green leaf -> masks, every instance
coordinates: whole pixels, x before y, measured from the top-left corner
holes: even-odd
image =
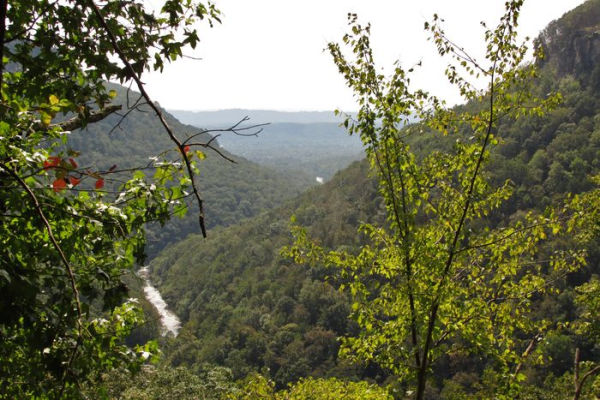
[[[50,125],[52,121],[52,117],[50,114],[43,111],[40,111],[41,122],[44,126],[48,126]]]

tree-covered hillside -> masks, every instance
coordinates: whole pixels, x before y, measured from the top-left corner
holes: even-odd
[[[68,138],[86,134],[76,130],[99,121],[115,112],[115,106],[110,104],[116,93],[106,88],[106,80],[135,84],[150,103],[140,76],[147,70],[161,70],[165,63],[182,58],[182,51],[195,47],[199,40],[198,24],[203,20],[208,26],[219,21],[220,12],[210,2],[168,1],[161,8],[152,10],[141,1],[114,2],[78,1],[1,1],[0,6],[0,293],[0,399],[82,399],[84,387],[93,383],[102,391],[102,374],[117,368],[135,371],[158,354],[155,342],[128,347],[125,342],[134,327],[143,321],[143,312],[135,300],[129,297],[122,278],[144,260],[146,222],[152,221],[167,222],[170,214],[182,211],[181,195],[188,190],[194,191],[199,223],[203,227],[202,198],[197,192],[195,166],[200,154],[188,154],[188,149],[162,118],[162,112],[152,103],[148,105],[161,120],[166,135],[178,152],[175,157],[160,157],[153,165],[153,176],[147,176],[149,169],[123,171],[127,161],[118,161],[121,167],[102,164],[109,161],[105,146],[98,145],[100,159],[96,168],[77,150],[68,148]],[[93,152],[93,145],[84,149]]]
[[[316,182],[300,174],[287,174],[263,167],[220,149],[224,157],[209,149],[203,149],[206,158],[199,165],[199,186],[205,201],[207,229],[234,224],[263,210],[277,206]],[[111,84],[110,88],[116,91],[117,96],[111,103],[122,106],[122,110],[96,123],[90,124],[79,134],[75,133],[68,136],[67,147],[81,153],[81,162],[90,169],[108,170],[114,165],[117,171],[143,167],[151,164],[151,159],[166,151],[175,154],[177,150],[162,130],[157,118],[141,100],[139,93]],[[154,254],[168,244],[183,238],[190,233],[199,232],[198,220],[193,207],[184,219],[174,218],[163,227],[155,226],[148,231],[149,254]],[[184,125],[166,112],[166,119],[173,130],[184,137],[197,133],[202,129]],[[209,142],[211,133],[199,136],[200,141]],[[222,132],[223,136],[236,134],[232,132]],[[116,177],[113,184],[118,185],[120,181]],[[146,173],[153,173],[151,168]],[[107,185],[112,182],[107,178]],[[236,161],[231,163],[227,158]]]
[[[331,181],[320,187],[312,189],[287,205],[248,220],[243,224],[215,230],[208,240],[202,242],[198,236],[191,236],[162,252],[150,265],[164,298],[185,323],[180,334],[169,346],[168,358],[174,365],[185,364],[191,367],[197,363],[207,362],[231,367],[237,379],[251,371],[267,368],[280,386],[308,374],[329,376],[336,374],[337,337],[351,332],[352,327],[347,320],[348,300],[323,280],[323,274],[297,266],[279,254],[280,248],[290,243],[289,216],[295,213],[298,223],[308,227],[328,246],[355,245],[361,240],[354,235],[359,222],[382,218],[384,211],[378,198],[375,182],[367,177],[367,163],[361,162],[336,175]]]
[[[195,366],[205,362],[228,366],[238,378],[253,370],[271,376],[279,386],[307,375],[336,375],[385,379],[386,374],[374,365],[351,366],[337,358],[337,336],[355,334],[357,327],[346,318],[350,310],[349,300],[334,289],[339,282],[324,282],[325,270],[297,265],[279,254],[281,247],[290,244],[289,219],[291,215],[326,247],[355,251],[364,240],[355,233],[360,222],[384,222],[386,212],[374,179],[368,177],[367,164],[362,161],[339,173],[328,184],[311,190],[285,206],[231,227],[217,230],[209,240],[200,243],[193,236],[163,252],[152,262],[152,269],[167,300],[184,322],[183,332],[167,346],[167,360],[175,365]],[[515,122],[500,119],[497,136],[501,143],[493,153],[485,172],[496,185],[509,180],[515,194],[486,221],[493,226],[501,226],[510,220],[517,220],[529,211],[542,211],[547,205],[556,204],[568,194],[585,192],[594,187],[590,176],[600,173],[600,43],[597,39],[599,0],[590,0],[552,24],[539,38],[547,53],[533,90],[542,96],[553,91],[561,92],[562,102],[545,116],[523,116]],[[547,336],[536,351],[545,364],[537,369],[525,369],[530,399],[544,399],[571,378],[557,379],[572,370],[575,345],[581,348],[584,359],[596,361],[600,358],[596,344],[574,331],[557,329]],[[430,399],[482,398],[488,377],[482,374],[486,366],[481,359],[458,353],[444,356],[432,379]],[[600,272],[598,247],[594,244],[589,249],[587,268],[559,279],[558,285],[564,289],[559,298],[549,294],[536,298],[532,318],[546,318],[556,327],[569,323],[577,317],[576,292],[573,288]],[[416,138],[411,144],[422,156],[436,149],[451,147],[456,137],[437,140]],[[550,242],[543,252],[550,255],[554,249],[577,245],[568,241]],[[460,108],[476,110],[483,106],[474,101]],[[571,59],[578,54],[575,64],[562,63],[562,59]],[[471,397],[455,397],[468,392]]]
[[[259,164],[290,173],[298,173],[308,175],[313,179],[320,177],[326,180],[332,177],[335,172],[364,157],[360,139],[356,136],[348,136],[341,125],[343,118],[333,112],[287,112],[252,110],[224,110],[209,112],[174,111],[175,115],[183,121],[195,126],[232,126],[247,116],[253,121],[265,123],[260,135],[247,137],[232,135],[219,137],[219,144],[232,153],[239,155]],[[240,126],[248,126],[249,122],[243,122]]]
[[[307,174],[313,178],[320,177],[325,180],[329,179],[338,171],[348,166],[351,162],[364,158],[364,153],[359,138],[355,136],[348,136],[343,127],[338,123],[275,123],[265,126],[260,135],[255,137],[249,137],[227,136],[220,139],[219,143],[230,152],[237,154],[261,165],[267,166],[282,172]]]

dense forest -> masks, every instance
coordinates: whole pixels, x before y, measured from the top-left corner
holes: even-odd
[[[205,149],[199,171],[199,178],[202,183],[202,190],[206,195],[206,218],[207,228],[230,225],[240,220],[254,215],[263,210],[278,206],[284,201],[297,195],[303,190],[316,183],[314,177],[292,172],[287,173],[273,169],[263,168],[223,149],[219,149],[220,154],[210,149]],[[116,113],[96,123],[86,126],[81,133],[70,135],[65,147],[75,149],[81,153],[81,163],[92,168],[107,169],[115,164],[120,171],[149,165],[153,157],[157,157],[166,150],[172,153],[176,151],[162,131],[156,116],[152,115],[149,108],[140,97],[139,93],[111,83],[108,87],[116,92],[116,96],[111,102],[127,109],[126,105],[136,103],[136,107],[128,110],[125,118],[123,113]],[[192,232],[199,232],[196,221],[192,218],[181,219],[175,218],[165,225],[150,228],[148,232],[149,256],[153,255],[162,248],[183,238]],[[203,131],[203,129],[184,125],[165,111],[166,118],[173,130],[184,138]],[[208,132],[201,136],[208,142],[216,134]],[[230,135],[235,136],[235,132],[222,132],[223,136]],[[115,188],[120,180],[115,179]]]
[[[498,27],[487,30],[487,68],[447,38],[437,16],[425,27],[441,56],[451,56],[446,78],[460,89],[466,103],[448,109],[435,96],[408,88],[409,73],[397,65],[390,78],[379,74],[370,46],[370,27],[349,14],[350,34],[327,48],[341,74],[355,94],[361,111],[347,115],[284,115],[268,127],[220,122],[234,111],[209,114],[178,112],[192,125],[184,125],[148,97],[140,80],[141,72],[182,56],[181,48],[197,44],[193,22],[219,23],[220,13],[211,3],[195,4],[173,0],[166,3],[160,18],[151,17],[136,1],[122,5],[86,3],[0,4],[3,39],[0,129],[0,398],[200,399],[596,399],[600,394],[600,194],[600,0],[589,0],[552,23],[535,39],[537,61],[529,63],[515,33],[522,1],[509,1]],[[134,271],[149,264],[150,279],[183,324],[178,335],[161,335],[158,311],[143,297],[143,282]],[[485,90],[474,89],[467,80],[478,73],[490,82]],[[82,41],[77,20],[85,20],[90,30]],[[135,90],[105,81],[134,82]],[[330,179],[317,186],[315,175]],[[117,29],[123,17],[133,23]]]
[[[336,290],[337,284],[324,278],[329,275],[324,269],[295,265],[279,250],[290,242],[289,219],[291,215],[327,248],[354,250],[367,239],[355,233],[359,223],[385,221],[385,206],[365,160],[339,173],[324,186],[312,189],[284,207],[226,229],[220,229],[205,243],[192,236],[163,252],[152,261],[152,269],[163,294],[184,322],[184,329],[179,337],[169,341],[166,359],[173,365],[193,368],[200,361],[230,368],[235,378],[242,378],[252,371],[266,373],[280,389],[304,376],[366,378],[382,383],[390,380],[389,374],[374,365],[351,365],[338,357],[339,337],[356,334],[357,326],[347,318],[351,305],[348,296]],[[559,202],[565,195],[590,191],[595,185],[591,177],[599,172],[600,144],[597,137],[600,127],[599,105],[600,71],[597,67],[597,35],[594,30],[598,25],[597,4],[590,2],[548,27],[538,39],[545,47],[546,54],[534,90],[540,94],[558,91],[562,96],[561,104],[543,117],[533,116],[502,122],[498,128],[501,144],[492,153],[487,172],[496,185],[509,181],[515,193],[494,213],[487,218],[489,224],[500,224]],[[545,363],[527,372],[530,387],[549,387],[550,383],[571,372],[576,346],[583,347],[586,359],[598,358],[594,343],[567,330],[558,329],[548,335],[539,351]],[[589,247],[587,267],[568,275],[561,284],[563,290],[559,298],[550,293],[537,299],[532,313],[539,318],[549,318],[559,325],[571,323],[577,318],[576,287],[598,273],[597,241]],[[482,364],[469,356],[447,358],[435,374],[435,382],[427,398],[455,398],[462,389],[479,399],[477,388],[485,387]],[[442,147],[451,148],[454,138],[415,137],[412,146],[422,155]],[[558,66],[565,54],[577,53],[583,60],[568,67]],[[476,111],[482,105],[473,102],[459,108]],[[543,390],[532,398],[549,398]],[[547,248],[559,246],[558,242],[549,242]]]

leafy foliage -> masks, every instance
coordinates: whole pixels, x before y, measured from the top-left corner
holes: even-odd
[[[210,368],[206,366],[195,374],[184,368],[158,368],[151,366],[145,366],[140,373],[133,376],[127,371],[113,370],[101,377],[102,383],[94,382],[85,394],[93,398],[117,398],[125,400],[193,400],[197,399],[212,400],[225,399],[229,394],[234,393],[237,389],[232,380],[231,374],[227,369],[220,367]]]
[[[446,109],[439,100],[422,91],[410,92],[408,74],[397,64],[389,80],[377,71],[369,41],[370,26],[363,27],[350,15],[351,32],[342,39],[352,53],[348,58],[337,44],[329,44],[330,53],[349,87],[353,89],[361,107],[356,121],[349,118],[345,124],[351,134],[360,134],[372,167],[376,171],[388,214],[388,226],[363,225],[361,229],[372,241],[357,254],[337,251],[328,252],[310,242],[302,228],[295,229],[297,247],[291,248],[288,253],[298,261],[329,266],[353,299],[352,316],[361,329],[358,336],[344,339],[342,352],[360,361],[373,361],[392,371],[417,399],[424,399],[431,367],[445,354],[459,351],[484,357],[490,365],[498,383],[489,395],[513,397],[525,376],[520,374],[521,364],[529,355],[536,339],[548,326],[547,321],[530,318],[533,298],[548,291],[555,279],[577,269],[584,262],[581,250],[555,249],[545,262],[539,255],[542,241],[565,230],[555,212],[550,210],[539,216],[527,214],[513,222],[494,229],[485,224],[486,218],[512,195],[509,183],[493,188],[484,170],[489,158],[490,148],[498,144],[498,119],[518,119],[525,116],[541,117],[558,103],[560,97],[535,98],[531,84],[536,75],[535,65],[521,65],[528,47],[516,43],[516,29],[521,1],[506,2],[506,12],[496,28],[486,30],[486,65],[478,62],[446,37],[438,17],[426,25],[441,56],[448,55],[456,62],[445,69],[448,80],[458,88],[467,102],[478,102],[485,106],[474,109]],[[450,135],[457,138],[451,148],[431,152],[421,157],[411,149],[410,136]],[[403,129],[407,116],[415,114],[423,119],[423,124]],[[480,75],[489,82],[483,92],[468,80]],[[529,348],[523,338],[531,338]]]
[[[391,400],[393,397],[383,389],[375,385],[363,381],[355,382],[342,381],[334,378],[326,379],[302,379],[290,386],[288,390],[275,391],[273,383],[267,379],[257,374],[252,374],[246,379],[241,389],[232,399],[240,399],[257,400],[261,399],[284,400],[335,400],[333,399],[363,400],[376,399]]]
[[[263,208],[273,208],[302,185],[279,189],[285,178],[243,162],[234,170],[214,157],[183,146],[178,150],[156,127],[154,118],[132,110],[126,120],[109,113],[107,102],[133,105],[133,109],[148,110],[117,87],[87,85],[99,71],[82,69],[83,80],[68,81],[57,66],[41,83],[46,93],[31,101],[23,94],[28,81],[20,76],[32,65],[15,60],[18,40],[4,46],[12,51],[3,61],[0,194],[1,213],[0,278],[1,391],[3,397],[76,396],[82,385],[97,397],[108,395],[153,398],[169,396],[166,385],[179,397],[236,392],[226,369],[211,369],[199,364],[206,361],[231,367],[236,379],[258,370],[275,381],[252,374],[244,387],[261,399],[276,396],[327,396],[345,389],[362,399],[370,389],[380,398],[386,394],[365,383],[350,384],[332,379],[305,379],[285,390],[286,384],[308,375],[384,379],[389,376],[372,361],[353,366],[337,356],[337,336],[347,336],[358,345],[356,354],[370,355],[356,323],[345,319],[352,309],[348,294],[335,291],[339,284],[359,289],[355,293],[396,300],[390,275],[406,260],[394,235],[402,225],[384,219],[392,197],[377,196],[377,183],[367,177],[367,164],[356,164],[323,187],[313,190],[285,206],[226,229],[216,230],[209,241],[200,244],[196,235],[165,250],[152,265],[168,300],[186,323],[180,338],[165,342],[168,362],[191,369],[146,369],[126,387],[117,386],[130,375],[113,369],[123,364],[134,370],[157,352],[152,346],[138,348],[137,356],[123,345],[132,327],[140,321],[139,310],[121,301],[126,292],[120,276],[143,254],[143,225],[149,221],[165,222],[172,213],[182,214],[183,204],[173,205],[189,186],[177,163],[181,153],[193,153],[209,205],[207,223],[231,225]],[[496,282],[500,292],[523,299],[487,303],[490,291],[457,277],[439,293],[444,305],[433,333],[438,340],[425,395],[431,398],[488,398],[504,390],[507,379],[526,380],[520,398],[545,399],[571,397],[573,377],[571,351],[581,346],[580,379],[594,369],[599,356],[595,347],[595,280],[575,291],[570,289],[598,271],[597,242],[592,238],[584,241],[589,251],[588,268],[576,273],[550,275],[552,263],[496,263],[512,281],[503,283],[495,271],[474,270],[475,282]],[[594,183],[586,176],[598,170],[598,101],[593,68],[556,68],[553,60],[561,51],[549,47],[546,67],[536,79],[532,94],[539,97],[558,89],[564,101],[544,113],[494,120],[495,144],[483,158],[490,163],[476,184],[465,226],[474,231],[458,238],[463,247],[454,264],[469,267],[500,260],[513,250],[503,232],[528,254],[540,251],[542,260],[557,251],[581,251],[583,247],[562,236],[535,251],[536,241],[565,228],[556,220],[522,234],[518,225],[539,221],[544,209],[567,193],[590,190]],[[420,228],[428,215],[455,217],[460,208],[430,210],[426,204],[467,197],[459,178],[473,172],[475,165],[467,160],[480,149],[488,99],[484,94],[453,110],[437,108],[437,122],[424,112],[425,123],[401,132],[398,111],[381,103],[384,137],[409,133],[403,147],[384,149],[391,141],[374,141],[381,155],[401,154],[404,162],[390,161],[404,173],[424,164],[445,187],[423,198],[418,184],[429,175],[408,174],[407,186],[421,203],[407,213],[419,246],[432,236]],[[344,261],[345,280],[322,280],[332,272],[321,263],[309,271],[279,255],[279,248],[289,242],[287,222],[291,213],[323,247],[338,249],[327,255],[326,263]],[[524,365],[518,373],[501,367],[515,364],[531,342],[526,334],[548,326],[554,320],[558,329],[539,338],[529,358],[547,363],[537,369]],[[375,333],[385,333],[388,315],[369,313],[370,300],[356,303],[365,311],[359,324]],[[183,234],[194,230],[192,221],[182,230],[174,225],[150,231],[158,249]],[[419,255],[438,268],[417,270],[419,279],[439,279],[439,255],[427,250]],[[51,17],[59,21],[88,3],[64,2],[47,7],[71,7]],[[391,347],[372,356],[383,365],[396,357],[403,354]],[[469,248],[496,238],[503,239],[496,253]],[[36,44],[47,36],[39,35],[23,48],[23,60],[36,56]],[[436,299],[425,284],[418,292],[421,306],[432,305]],[[520,105],[526,86],[504,91],[502,95]],[[165,116],[180,138],[198,131],[178,124]],[[489,318],[461,320],[460,312],[474,315],[506,317],[491,325]],[[52,244],[52,235],[64,251],[75,280]],[[449,74],[469,96],[473,89],[450,69]],[[129,169],[148,165],[148,157],[158,155],[149,168],[131,178]],[[563,292],[537,290],[549,277]],[[442,237],[451,230],[434,217],[431,225]],[[403,93],[402,78],[389,91],[391,100]],[[78,331],[77,297],[81,302],[83,335]],[[364,125],[369,135],[382,128],[374,120]],[[577,21],[558,33],[580,34]],[[583,207],[591,227],[597,222],[589,206]],[[598,193],[581,197],[582,204],[593,203]],[[230,170],[226,175],[213,174],[213,165]],[[354,232],[363,221],[371,224],[358,236]],[[64,132],[72,121],[84,131]],[[387,81],[375,73],[367,76],[385,86]],[[177,13],[177,1],[169,2],[168,14]],[[114,72],[128,76],[121,64],[114,63]],[[124,202],[115,201],[123,191],[132,195]],[[519,311],[514,328],[505,324]],[[565,36],[560,43],[568,47],[573,36]],[[582,323],[569,325],[579,311]],[[594,10],[595,1],[588,1],[585,10]],[[38,53],[53,60],[54,54],[47,51]],[[364,281],[357,272],[373,273]],[[220,205],[211,218],[211,203]],[[527,288],[515,285],[526,277]],[[37,208],[27,186],[40,202]],[[446,301],[451,290],[460,295]],[[44,226],[40,208],[51,227]],[[588,378],[585,391],[596,384]],[[160,68],[155,59],[145,65]],[[386,313],[384,301],[374,301]],[[398,307],[399,316],[411,309]],[[581,20],[575,12],[568,21]],[[326,256],[314,246],[314,255]],[[417,99],[432,99],[419,92]],[[434,133],[442,127],[447,136]],[[503,346],[510,356],[497,352]],[[447,124],[457,117],[458,125]]]
[[[1,2],[0,149],[0,333],[2,339],[0,377],[2,398],[77,398],[84,383],[95,378],[103,371],[122,366],[135,371],[143,362],[154,360],[157,350],[154,342],[130,351],[124,340],[141,320],[141,310],[131,301],[123,303],[127,290],[120,277],[144,259],[145,234],[143,225],[150,221],[165,222],[173,212],[186,209],[182,200],[186,190],[196,190],[192,182],[194,165],[186,154],[180,154],[183,163],[165,156],[153,164],[155,175],[148,177],[141,171],[119,171],[114,167],[88,168],[80,166],[79,151],[64,146],[71,131],[101,120],[120,108],[109,104],[117,93],[105,87],[105,80],[139,80],[139,75],[149,69],[162,69],[164,62],[179,58],[185,45],[195,46],[199,40],[195,25],[199,20],[218,21],[219,13],[210,3],[202,4],[187,1],[169,0],[159,12],[148,11],[142,2],[33,1]],[[120,181],[108,190],[108,178],[119,175]]]

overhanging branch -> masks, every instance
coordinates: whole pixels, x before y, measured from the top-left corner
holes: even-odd
[[[97,18],[99,23],[108,35],[113,49],[123,64],[124,64],[129,76],[134,80],[140,92],[159,119],[162,126],[163,126],[171,140],[176,144],[184,161],[190,179],[193,192],[198,204],[199,210],[199,223],[203,237],[206,237],[205,218],[203,208],[203,201],[195,183],[195,178],[190,161],[185,151],[184,146],[175,134],[168,124],[163,114],[157,105],[151,99],[146,91],[140,78],[121,49],[114,34],[111,30],[98,7],[93,0],[87,0]]]
[[[102,120],[111,114],[121,109],[123,107],[120,105],[110,105],[97,111],[92,112],[87,118],[82,118],[81,116],[77,116],[61,123],[53,124],[46,126],[39,124],[35,128],[42,130],[46,130],[58,127],[64,131],[71,131],[82,128],[87,124],[97,122]]]

